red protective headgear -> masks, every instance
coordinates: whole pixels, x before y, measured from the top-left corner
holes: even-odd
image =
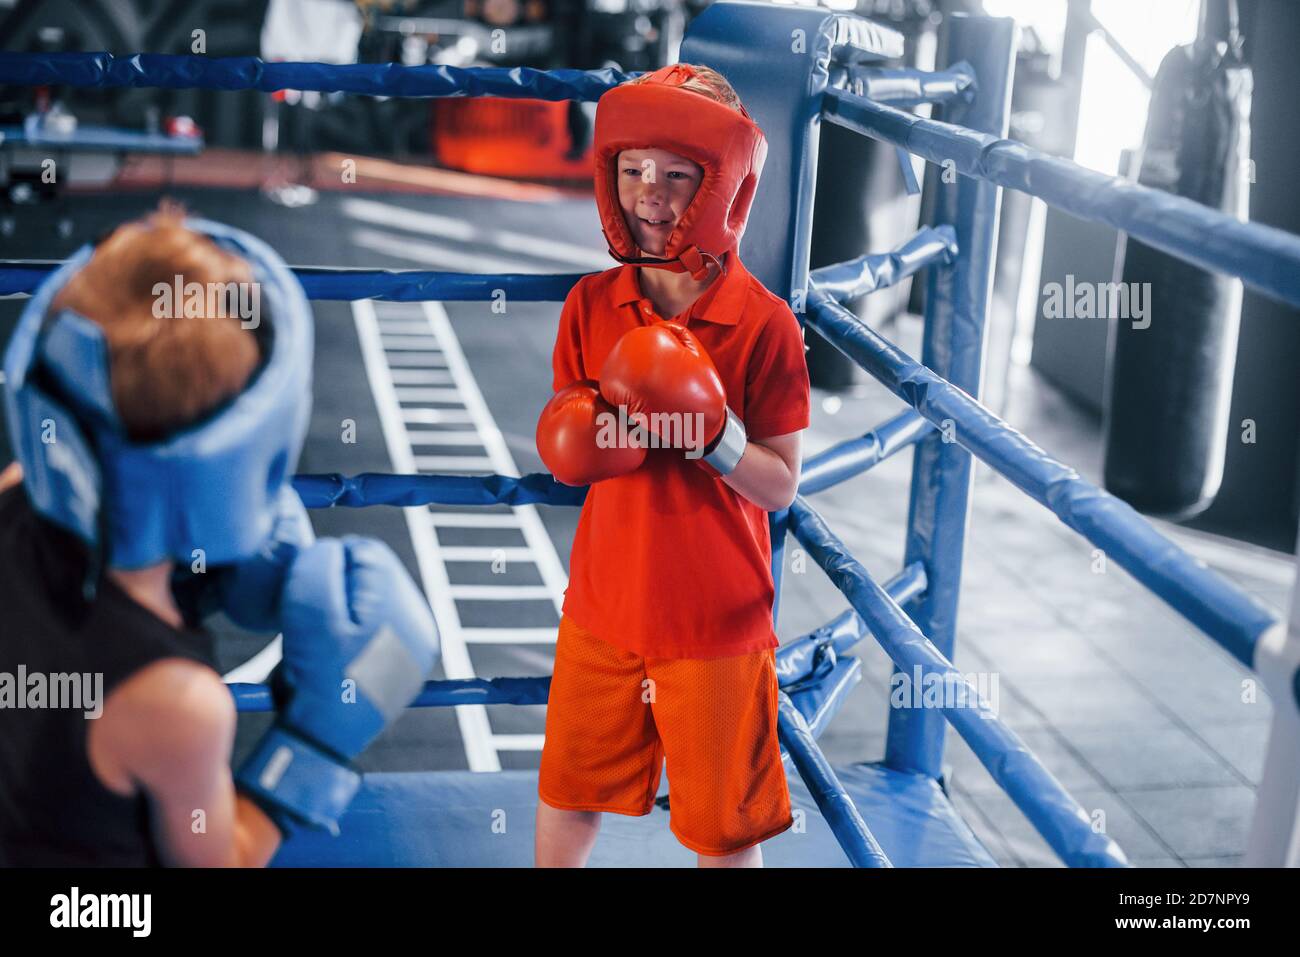
[[[594,134],[596,200],[610,254],[622,263],[689,272],[698,280],[707,276],[707,259],[717,260],[739,245],[767,152],[767,144],[762,132],[742,106],[740,112],[680,85],[696,73],[689,64],[675,64],[657,70],[642,82],[621,85],[603,95],[598,104]],[[660,148],[688,158],[703,168],[703,179],[693,199],[667,239],[663,258],[641,257],[620,207],[617,182],[617,160],[621,150]]]

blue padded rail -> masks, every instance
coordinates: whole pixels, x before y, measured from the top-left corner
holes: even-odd
[[[607,68],[588,71],[571,69],[543,70],[527,67],[459,67],[447,65],[406,66],[398,63],[327,64],[323,63],[266,61],[256,57],[217,57],[144,53],[119,57],[107,52],[0,52],[0,83],[32,86],[53,84],[96,89],[129,88],[255,90],[268,93],[289,89],[396,97],[469,97],[490,96],[557,101],[571,99],[595,102],[604,93],[635,75]]]

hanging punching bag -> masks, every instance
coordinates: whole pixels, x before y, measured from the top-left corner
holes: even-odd
[[[1187,519],[1208,507],[1218,492],[1223,476],[1242,292],[1241,282],[1191,266],[1130,237],[1123,252],[1122,278],[1132,302],[1136,290],[1145,291],[1145,319],[1112,318],[1105,426],[1104,487],[1142,512],[1172,519]],[[1199,34],[1195,44],[1174,49],[1164,58],[1156,75],[1144,140],[1139,182],[1198,202],[1241,219],[1248,219],[1249,112],[1252,86],[1250,70],[1242,61],[1235,0],[1205,0]]]

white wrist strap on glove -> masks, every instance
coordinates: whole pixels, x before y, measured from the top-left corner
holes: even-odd
[[[702,461],[712,467],[721,476],[725,476],[735,469],[743,456],[748,440],[744,425],[731,409],[727,408],[726,421],[723,430],[712,451],[703,457]]]

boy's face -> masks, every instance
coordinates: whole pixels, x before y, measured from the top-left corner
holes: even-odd
[[[677,222],[687,209],[702,180],[703,169],[693,161],[663,149],[647,148],[620,152],[617,165],[617,178],[619,201],[634,242],[647,255],[660,256],[664,254],[667,240]]]

